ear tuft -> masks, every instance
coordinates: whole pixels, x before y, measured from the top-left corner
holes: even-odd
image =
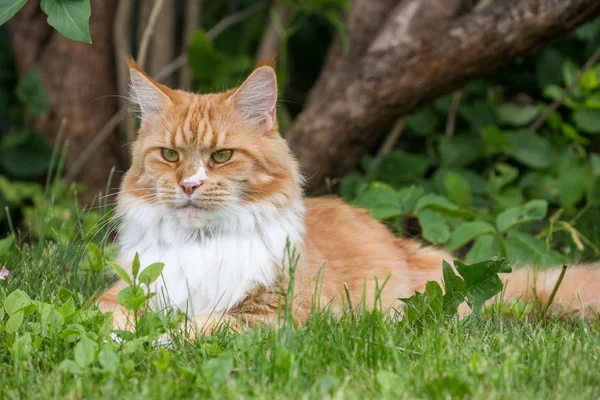
[[[130,69],[130,100],[139,107],[141,112],[142,126],[146,125],[150,119],[159,114],[162,109],[171,103],[171,99],[167,92],[169,89],[151,79],[147,74],[142,71],[135,61],[131,58],[127,58],[126,61]]]
[[[257,121],[263,129],[269,130],[275,125],[275,110],[277,99],[277,81],[274,69],[270,66],[260,66],[254,70],[246,80],[236,91],[232,96],[236,109],[245,117]]]

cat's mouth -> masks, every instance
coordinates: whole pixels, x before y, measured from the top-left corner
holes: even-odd
[[[194,204],[195,203],[188,202],[188,203],[182,206],[178,207],[179,210],[184,211],[209,211],[209,209],[207,207]]]

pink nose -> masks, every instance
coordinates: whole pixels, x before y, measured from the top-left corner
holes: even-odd
[[[183,182],[179,184],[183,190],[187,195],[191,195],[195,190],[195,189],[201,185],[201,182],[200,184],[190,183],[185,183]]]

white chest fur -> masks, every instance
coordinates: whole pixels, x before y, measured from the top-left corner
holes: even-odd
[[[301,202],[291,208],[279,209],[269,206],[245,207],[233,213],[214,214],[202,221],[193,223],[173,217],[173,211],[163,206],[152,206],[133,198],[121,199],[123,222],[119,235],[120,254],[118,259],[123,263],[130,263],[138,252],[142,268],[154,262],[164,262],[165,266],[162,276],[151,288],[161,306],[167,305],[176,307],[192,315],[207,312],[222,312],[242,300],[246,292],[257,284],[272,285],[276,282],[288,240],[292,246],[300,246],[304,232],[303,215],[304,210]]]

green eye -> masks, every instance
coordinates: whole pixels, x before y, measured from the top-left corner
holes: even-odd
[[[212,154],[212,158],[215,163],[220,163],[218,164],[224,163],[230,160],[234,151],[230,150],[226,149],[227,150],[220,150]]]
[[[162,148],[161,150],[161,154],[164,159],[169,162],[177,162],[179,159],[179,155],[177,151],[167,148]]]

